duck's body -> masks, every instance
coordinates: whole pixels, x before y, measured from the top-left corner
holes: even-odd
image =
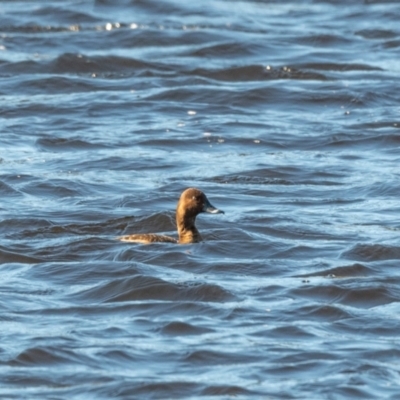
[[[223,213],[223,211],[217,209],[211,205],[205,194],[198,189],[194,188],[189,188],[184,191],[179,199],[176,211],[176,220],[179,239],[177,240],[169,236],[154,234],[137,234],[122,236],[118,239],[125,242],[147,243],[162,242],[185,244],[201,242],[202,238],[195,225],[196,216],[200,213],[204,212],[216,214],[217,213]]]
[[[147,244],[157,242],[161,242],[178,243],[178,241],[172,237],[164,235],[152,234],[133,234],[131,235],[127,235],[119,237],[119,240],[125,242],[133,242]]]

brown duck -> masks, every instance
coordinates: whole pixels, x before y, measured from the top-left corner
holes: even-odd
[[[198,214],[205,212],[214,214],[223,213],[224,212],[212,206],[204,193],[198,189],[194,188],[187,188],[181,195],[177,205],[176,214],[176,221],[179,239],[177,240],[174,238],[169,236],[154,234],[135,234],[122,236],[117,239],[126,242],[132,242],[148,244],[148,243],[161,242],[166,242],[183,244],[196,243],[202,240],[201,236],[195,225],[195,220]]]

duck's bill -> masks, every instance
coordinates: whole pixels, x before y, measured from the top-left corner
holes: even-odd
[[[224,214],[224,211],[218,209],[214,207],[211,203],[207,202],[208,203],[205,203],[202,211],[208,213],[214,214],[218,214],[220,213]]]

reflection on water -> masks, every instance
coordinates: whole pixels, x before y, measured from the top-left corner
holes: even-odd
[[[374,1],[347,3],[308,0],[301,2],[205,1],[194,4],[174,1],[114,1],[78,2],[66,0],[41,3],[30,1],[3,1],[0,5],[0,115],[1,133],[0,213],[1,313],[0,393],[3,398],[192,398],[203,397],[224,398],[398,398],[398,348],[400,283],[399,276],[399,126],[398,50],[400,45],[397,3]],[[139,232],[175,234],[175,204],[184,187],[200,187],[226,214],[215,218],[203,215],[196,221],[205,241],[197,245],[156,244],[149,246],[117,242],[118,235]]]

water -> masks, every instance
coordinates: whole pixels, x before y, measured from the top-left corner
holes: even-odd
[[[40,2],[27,0],[0,2],[0,191],[1,331],[0,360],[0,397],[6,399],[215,398],[332,399],[398,399],[400,391],[400,271],[400,212],[399,194],[400,129],[399,104],[400,8],[398,2],[368,1],[290,1],[280,2],[205,0],[198,2],[117,0],[64,0]],[[199,215],[197,225],[205,241],[195,245],[156,244],[149,246],[117,242],[116,235],[154,231],[175,236],[174,209],[182,189],[192,186],[202,189],[215,206],[225,211],[225,215]]]

